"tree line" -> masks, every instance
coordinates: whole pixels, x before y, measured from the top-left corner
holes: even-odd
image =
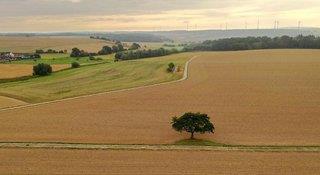
[[[214,40],[208,40],[201,43],[186,45],[184,49],[186,51],[231,51],[242,50],[265,49],[281,49],[290,48],[313,49],[320,49],[320,37],[316,37],[312,35],[306,36],[299,35],[295,37],[285,36],[272,38],[268,37],[253,37],[237,38],[233,38]]]
[[[233,38],[214,40],[208,40],[201,43],[196,43],[185,45],[183,50],[179,51],[175,49],[168,50],[163,48],[155,49],[142,50],[140,44],[134,43],[126,50],[120,42],[113,46],[105,46],[97,53],[89,53],[79,49],[75,48],[72,50],[71,57],[81,57],[101,55],[105,55],[115,53],[115,61],[139,59],[146,58],[163,56],[177,53],[181,52],[192,51],[232,51],[243,50],[266,49],[281,49],[290,48],[313,49],[320,49],[320,37],[316,37],[311,35],[305,36],[300,35],[295,37],[285,36],[277,37],[273,38],[267,37],[255,37]]]
[[[152,49],[144,50],[127,51],[121,52],[117,52],[115,56],[115,61],[126,60],[140,59],[145,58],[155,57],[164,56],[172,54],[178,53],[180,52],[176,49],[172,49],[170,50],[162,48],[157,49],[151,50]]]
[[[67,53],[67,50],[60,50],[58,51],[53,49],[49,49],[45,51],[46,50],[41,49],[37,49],[35,52],[35,53],[39,54],[50,53],[48,54],[55,53]]]
[[[102,55],[106,55],[114,53],[122,52],[128,50],[136,50],[141,48],[140,44],[134,43],[127,49],[125,49],[122,43],[118,42],[116,44],[111,47],[109,46],[103,46],[103,48],[99,51],[96,53],[90,53],[83,50],[81,50],[77,48],[73,48],[71,53],[70,56],[71,57],[84,57],[93,56]]]

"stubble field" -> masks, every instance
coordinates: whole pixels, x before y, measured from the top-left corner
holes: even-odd
[[[33,65],[19,64],[0,64],[0,79],[6,79],[20,77],[24,76],[28,76],[32,75],[33,71]],[[53,71],[57,71],[71,67],[69,66],[71,65],[66,65],[60,64],[62,65],[52,65],[52,67]]]
[[[264,145],[320,145],[320,130],[319,126],[320,102],[320,68],[320,52],[313,50],[265,50],[263,51],[223,52],[200,53],[200,57],[196,58],[190,65],[190,78],[186,81],[165,85],[75,99],[32,107],[5,111],[0,111],[0,141],[26,141],[102,143],[135,144],[163,144],[172,143],[189,136],[174,132],[170,127],[170,118],[188,111],[198,111],[210,114],[216,126],[216,135],[195,136],[199,138],[212,139],[219,142],[231,144]]]
[[[62,50],[67,50],[70,52],[75,47],[85,50],[89,52],[96,52],[100,50],[103,46],[108,45],[113,45],[113,43],[108,42],[100,40],[92,39],[88,37],[77,37],[55,36],[46,37],[40,36],[33,36],[29,37],[23,36],[0,36],[0,52],[11,51],[9,52],[26,53],[35,52],[36,49],[41,49],[45,50],[49,49]]]
[[[90,151],[86,150],[56,150],[34,149],[29,150],[23,149],[0,149],[0,172],[4,174],[106,174],[110,175],[115,174],[122,174],[120,175],[133,174],[149,175],[158,174],[176,174],[209,175],[213,174],[228,175],[232,174],[239,175],[256,174],[265,175],[270,174],[293,175],[300,175],[302,174],[315,175],[319,173],[320,153],[297,153],[247,152],[234,152],[178,151],[123,151],[112,150],[108,151],[94,150]]]

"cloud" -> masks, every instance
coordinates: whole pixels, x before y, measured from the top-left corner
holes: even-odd
[[[262,27],[272,27],[274,19],[280,20],[283,26],[295,26],[298,20],[304,21],[304,25],[319,26],[320,10],[320,0],[304,0],[304,4],[299,0],[223,0],[152,0],[0,0],[0,9],[1,13],[0,18],[0,31],[10,31],[21,30],[22,25],[24,30],[37,31],[64,30],[126,30],[130,29],[134,30],[171,29],[184,29],[187,21],[192,25],[196,25],[200,28],[219,28],[221,24],[228,22],[230,28],[242,28],[245,20],[253,29],[256,25],[257,19],[260,18]]]

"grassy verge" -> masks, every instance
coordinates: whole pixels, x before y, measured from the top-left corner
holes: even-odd
[[[77,143],[55,142],[0,142],[0,149],[5,148],[10,148],[33,149],[69,149],[92,150],[148,150],[153,151],[158,150],[171,151],[175,150],[194,151],[231,151],[254,152],[305,152],[320,153],[320,146],[258,146],[248,146],[226,145],[226,146],[209,141],[199,140],[194,140],[189,143],[190,139],[186,145],[183,144],[187,143],[184,140],[182,145],[180,144],[161,145],[131,144],[114,144],[92,143]],[[203,145],[203,143],[207,143],[210,142],[209,145]],[[201,145],[197,144],[201,143]]]
[[[73,58],[68,55],[70,54],[41,54],[41,59],[32,60],[34,59],[32,59],[7,62],[7,64],[29,64],[33,65],[41,63],[52,64],[70,64],[73,62],[78,62],[83,65],[86,64],[92,64],[107,61],[105,60],[110,60],[114,58],[114,54],[108,55],[95,56],[95,59],[89,59],[89,57]]]
[[[228,147],[233,148],[231,147],[240,148],[257,148],[272,149],[291,148],[301,148],[299,147],[308,148],[316,148],[320,149],[320,146],[316,145],[236,145],[226,144],[215,142],[210,140],[194,139],[184,139],[186,140],[181,140],[174,143],[173,145],[184,146],[210,146],[217,147],[215,146],[224,147]]]
[[[87,66],[83,66],[77,69],[68,69],[60,72],[56,72],[49,76],[33,78],[29,79],[0,83],[0,94],[11,97],[13,96],[21,100],[32,103],[35,103],[60,99],[96,93],[141,86],[164,82],[180,79],[183,74],[183,70],[177,73],[167,73],[166,70],[168,63],[172,62],[181,67],[184,67],[185,62],[191,58],[195,53],[184,53],[182,54],[172,55],[164,57],[118,62],[104,62],[106,63]]]
[[[208,140],[194,139],[184,139],[186,140],[181,140],[174,143],[174,145],[178,145],[191,146],[226,146],[225,144],[217,143],[213,141]]]

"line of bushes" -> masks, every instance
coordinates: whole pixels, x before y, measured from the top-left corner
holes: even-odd
[[[96,53],[90,53],[83,50],[81,50],[77,48],[73,48],[71,53],[70,56],[71,57],[86,57],[91,56],[104,55],[108,55],[114,53],[126,51],[127,49],[125,49],[123,44],[119,42],[116,43],[116,44],[111,47],[109,46],[103,46],[101,50]],[[128,50],[136,50],[141,48],[140,44],[134,43],[128,48]]]
[[[33,75],[36,76],[45,76],[50,75],[53,71],[52,66],[48,64],[42,63],[40,63],[34,66],[33,67]],[[80,66],[81,65],[77,62],[72,62],[71,64],[71,68],[79,68]]]
[[[43,49],[39,49],[35,51],[35,53],[40,54],[49,53],[47,54],[60,53],[67,53],[67,50],[60,50],[58,51],[53,49],[49,49],[45,51]]]

